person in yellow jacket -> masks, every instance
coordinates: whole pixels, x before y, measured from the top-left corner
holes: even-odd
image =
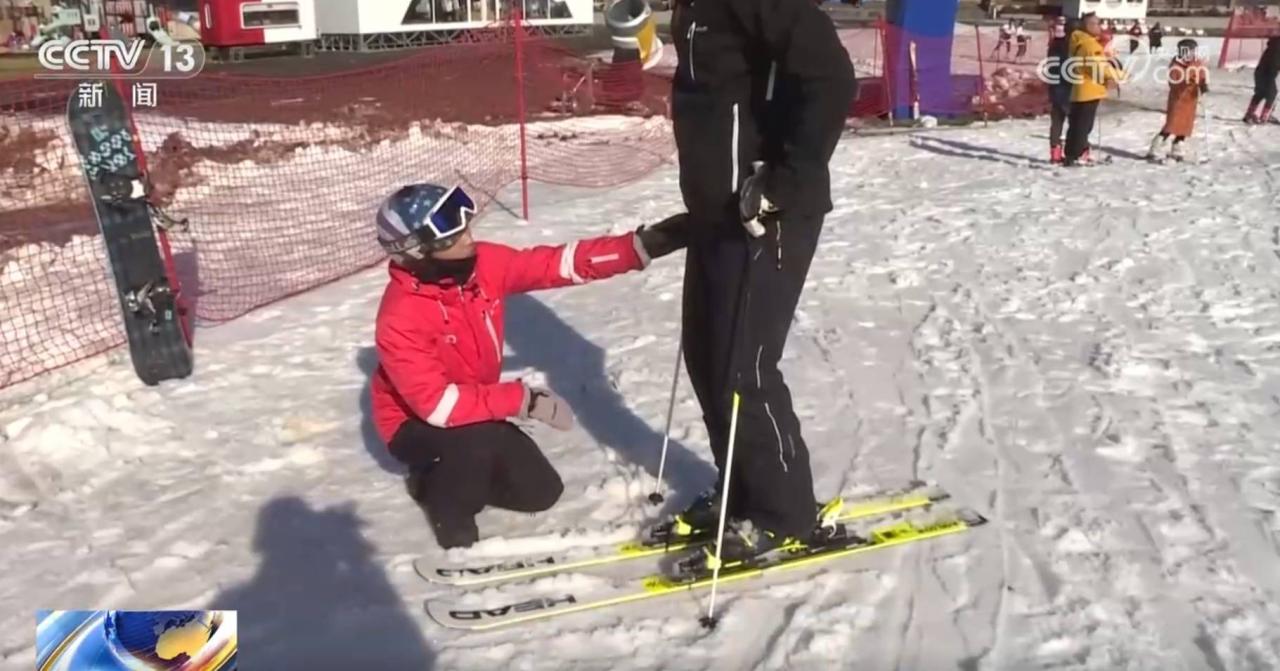
[[[1113,84],[1119,84],[1123,75],[1107,57],[1099,38],[1102,34],[1101,23],[1096,14],[1090,13],[1084,16],[1080,27],[1070,37],[1070,59],[1066,73],[1073,83],[1064,165],[1071,166],[1088,162],[1089,138],[1092,132],[1100,102],[1107,97],[1107,88]]]

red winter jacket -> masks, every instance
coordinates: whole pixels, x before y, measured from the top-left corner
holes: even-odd
[[[520,250],[493,243],[477,243],[475,272],[464,286],[425,284],[397,264],[390,263],[390,281],[384,293],[377,317],[375,338],[380,364],[371,383],[374,421],[381,437],[387,444],[405,420],[413,415],[436,427],[452,427],[519,416],[525,399],[525,387],[521,381],[500,382],[503,335],[503,297],[512,294],[579,284],[645,267],[650,262],[634,233]]]

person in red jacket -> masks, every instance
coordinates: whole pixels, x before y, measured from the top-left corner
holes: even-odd
[[[476,206],[462,189],[415,183],[395,191],[377,212],[378,240],[390,256],[389,279],[377,314],[375,339],[379,362],[371,384],[374,424],[392,455],[410,468],[406,483],[410,495],[424,511],[442,548],[470,546],[480,538],[474,517],[487,505],[528,513],[550,509],[564,489],[560,477],[532,439],[508,420],[536,420],[563,431],[573,427],[573,413],[564,400],[547,390],[529,386],[520,380],[501,382],[504,297],[514,294],[577,285],[645,267],[651,260],[685,247],[685,215],[680,214],[633,233],[523,249],[474,240],[468,226]]]

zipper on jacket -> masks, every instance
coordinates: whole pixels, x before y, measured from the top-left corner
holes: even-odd
[[[733,116],[732,123],[731,148],[732,171],[731,169],[731,193],[737,193],[739,190],[739,138],[740,133],[739,106],[738,102],[733,104],[732,111]]]
[[[768,78],[766,92],[766,101],[772,101],[774,96],[774,92],[777,70],[777,63],[775,60],[771,65]]]
[[[694,41],[697,24],[695,20],[690,23],[687,35],[689,46],[689,72],[691,82],[696,82],[696,77],[694,67]]]
[[[502,358],[502,351],[501,344],[499,343],[489,310],[485,309],[484,313],[485,324],[495,349],[495,354],[500,362]]]

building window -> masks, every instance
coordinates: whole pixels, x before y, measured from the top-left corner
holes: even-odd
[[[301,26],[298,2],[267,2],[242,5],[242,27],[247,28],[263,28],[296,27]]]

